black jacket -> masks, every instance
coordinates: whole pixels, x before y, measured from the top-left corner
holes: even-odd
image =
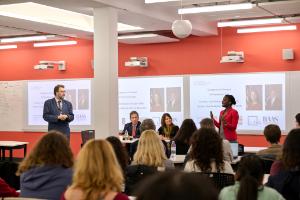
[[[122,132],[124,135],[125,133],[126,129],[128,133],[131,137],[132,135],[132,122],[125,124],[124,128]],[[136,127],[136,133],[135,137],[138,138],[139,138],[141,134],[140,129],[141,122],[139,120],[138,123]]]

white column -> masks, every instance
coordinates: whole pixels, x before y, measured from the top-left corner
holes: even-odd
[[[96,138],[104,138],[108,136],[118,134],[118,55],[117,10],[109,7],[105,7],[103,8],[94,8],[94,63],[93,98],[94,125],[96,136]]]

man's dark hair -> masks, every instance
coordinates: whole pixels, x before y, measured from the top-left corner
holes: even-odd
[[[296,121],[300,127],[300,113],[298,113],[295,117]]]
[[[139,115],[137,111],[131,111],[130,114],[130,119],[131,117],[131,116],[135,114],[139,117]]]
[[[136,190],[135,195],[137,200],[172,200],[193,199],[218,200],[218,192],[214,186],[212,181],[206,176],[199,173],[197,174],[188,173],[173,171],[168,172],[160,173],[150,176],[139,185]]]
[[[281,136],[281,131],[279,126],[275,124],[271,124],[267,125],[264,129],[264,135],[267,141],[271,143],[271,144],[278,143],[279,143]]]
[[[56,94],[59,90],[59,88],[64,88],[65,86],[61,84],[59,84],[55,86],[54,89],[54,95],[56,95]]]

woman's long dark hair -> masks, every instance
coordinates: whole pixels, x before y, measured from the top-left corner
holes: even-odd
[[[237,172],[237,181],[240,181],[240,187],[237,196],[237,200],[257,200],[258,194],[258,187],[261,185],[264,174],[264,164],[262,160],[257,156],[255,155],[251,155],[253,156],[247,156],[242,158],[239,164]]]
[[[222,140],[216,131],[210,128],[201,128],[195,132],[192,137],[192,148],[191,155],[192,161],[193,159],[195,163],[203,172],[207,172],[211,171],[211,161],[214,160],[216,164],[216,168],[219,170],[224,169],[224,163],[223,158],[224,160],[223,151]]]
[[[300,167],[300,129],[298,128],[290,131],[285,140],[283,147],[282,160],[284,165],[287,170],[295,169]]]
[[[129,163],[129,157],[126,150],[123,146],[119,139],[118,138],[114,136],[111,136],[105,139],[112,145],[112,146],[114,150],[116,156],[121,168],[122,168],[123,172],[125,172],[125,170]]]
[[[161,118],[161,125],[162,127],[166,127],[166,125],[165,121],[166,117],[168,117],[172,119],[171,115],[168,113],[164,113]],[[175,125],[173,123],[172,121],[171,127]]]
[[[175,141],[179,141],[186,144],[190,144],[191,141],[190,141],[193,134],[197,129],[197,128],[193,120],[191,119],[185,119],[182,123],[182,124],[174,139]]]

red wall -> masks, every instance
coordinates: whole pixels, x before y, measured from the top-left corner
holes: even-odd
[[[297,59],[300,49],[300,25],[297,31],[290,31],[267,33],[236,34],[236,29],[232,28],[223,29],[222,33],[223,49],[223,54],[230,50],[245,52],[245,63],[239,64],[220,64],[221,42],[221,36],[199,37],[191,37],[176,43],[137,45],[133,45],[119,44],[119,76],[123,77],[130,76],[147,76],[170,75],[215,73],[240,73],[255,72],[300,70],[300,59]],[[78,45],[72,46],[33,48],[31,43],[27,43],[19,44],[19,49],[7,50],[0,50],[0,65],[1,67],[0,80],[20,80],[43,79],[86,78],[93,77],[93,71],[91,67],[91,61],[93,58],[93,46],[92,41],[78,40]],[[0,132],[0,140],[12,140],[29,141],[29,151],[44,133],[20,132]],[[67,64],[67,69],[64,73],[56,70],[33,70],[33,66],[37,64],[39,60],[65,60]],[[125,68],[123,63],[133,56],[147,56],[151,65],[147,68]],[[247,146],[266,146],[267,144],[263,136],[243,135],[239,135],[238,140],[243,144]],[[283,48],[294,48],[296,55],[296,59],[292,61],[283,61],[281,57],[281,52]],[[71,146],[75,154],[79,151],[81,141],[79,133],[73,133],[71,137]],[[17,151],[16,156],[22,156],[22,151]]]

